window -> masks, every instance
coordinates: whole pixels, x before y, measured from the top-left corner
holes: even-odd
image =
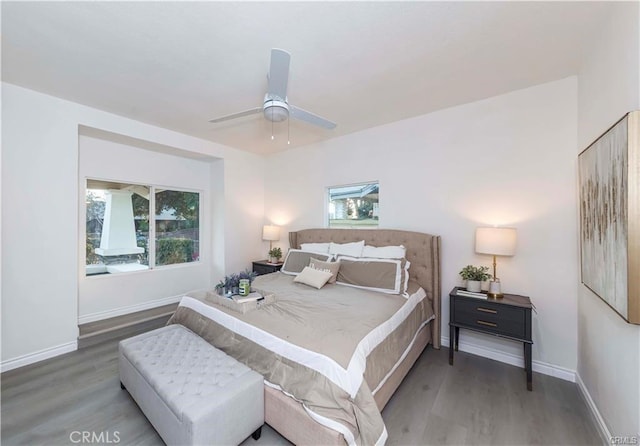
[[[156,215],[155,219],[156,235],[156,265],[164,265],[193,262],[199,260],[199,193],[157,189],[155,195]]]
[[[351,185],[328,187],[328,227],[333,228],[366,227],[378,227],[379,205],[379,182],[373,182]]]
[[[86,275],[107,274],[145,270],[159,266],[193,262],[200,259],[199,245],[200,193],[166,189],[152,186],[88,179],[86,191]],[[154,208],[155,212],[151,213],[149,208]],[[151,245],[148,240],[156,240]]]

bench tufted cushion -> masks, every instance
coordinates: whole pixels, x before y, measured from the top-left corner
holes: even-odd
[[[259,429],[264,422],[264,385],[262,376],[211,345],[197,335],[181,325],[173,324],[121,341],[119,345],[119,366],[121,385],[127,389],[167,445],[239,444],[254,432],[254,438],[259,438]]]
[[[182,420],[186,412],[198,411],[203,405],[212,404],[230,383],[248,373],[253,373],[250,368],[215,348],[199,336],[181,325],[171,325],[122,342],[124,347],[123,354],[147,380],[150,386],[166,403],[178,419]]]

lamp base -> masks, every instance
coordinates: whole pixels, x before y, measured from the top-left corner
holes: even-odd
[[[488,291],[487,296],[493,298],[501,298],[505,295],[501,292],[501,284],[498,278],[495,280],[490,282],[490,287]]]

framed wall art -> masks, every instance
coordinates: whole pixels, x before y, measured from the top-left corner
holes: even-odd
[[[596,294],[629,323],[640,324],[640,111],[634,111],[627,114],[584,150],[579,156],[579,182],[580,204],[581,279],[583,284]]]

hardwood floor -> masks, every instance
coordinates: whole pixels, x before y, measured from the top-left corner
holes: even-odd
[[[141,326],[144,325],[149,329],[157,328],[166,325],[166,323],[176,310],[178,303],[174,303],[158,307],[94,322],[79,325],[78,347],[83,348],[110,340],[114,338],[121,337],[128,333],[139,331]]]
[[[498,445],[536,444],[555,445],[577,445],[602,444],[588,409],[575,384],[535,373],[533,392],[527,392],[523,369],[463,353],[457,353],[454,367],[448,365],[448,349],[434,350],[428,347],[382,413],[390,436],[387,445],[485,444]],[[162,441],[127,392],[120,389],[117,366],[117,337],[68,354],[2,374],[1,404],[2,420],[1,440],[3,445],[72,445],[84,431],[102,434],[101,442],[91,444],[162,445]],[[259,442],[249,438],[242,445],[285,445],[289,443],[270,427],[265,425]],[[122,338],[133,335],[130,329]]]
[[[524,369],[457,351],[454,366],[449,366],[447,360],[448,350],[444,348],[438,351],[428,348],[421,356],[396,393],[384,409],[383,415],[389,434],[388,445],[462,445],[466,444],[483,445],[602,445],[603,441],[595,427],[595,421],[575,384],[555,378],[534,373],[533,392],[527,391]]]

